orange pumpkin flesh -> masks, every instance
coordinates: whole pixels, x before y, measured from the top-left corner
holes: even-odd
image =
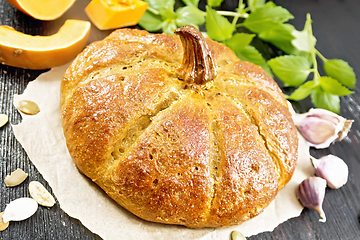
[[[59,1],[53,0],[7,0],[9,3],[22,12],[36,19],[43,20],[53,20],[58,18],[62,15],[73,5],[76,0],[57,0]]]
[[[86,14],[92,22],[97,28],[101,30],[105,30],[119,28],[129,26],[136,25],[146,10],[149,3],[138,0],[123,0],[119,1],[109,0],[108,1],[102,0],[92,0],[85,9]]]
[[[65,64],[75,58],[77,54],[81,52],[86,45],[89,36],[91,25],[89,21],[73,20],[67,20],[56,34],[49,36],[32,36],[19,32],[8,26],[0,26],[0,62],[3,64],[16,67],[28,69],[46,69]]]

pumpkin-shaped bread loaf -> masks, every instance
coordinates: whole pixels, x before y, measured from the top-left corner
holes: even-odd
[[[63,127],[68,149],[79,171],[89,177],[119,204],[140,218],[154,222],[183,225],[193,228],[227,226],[241,223],[257,215],[263,211],[292,177],[297,162],[298,136],[285,99],[276,83],[258,66],[238,59],[228,47],[209,39],[205,39],[195,27],[187,26],[174,31],[179,35],[151,34],[143,30],[129,29],[116,30],[103,40],[90,44],[71,64],[64,75],[61,87],[61,100]]]

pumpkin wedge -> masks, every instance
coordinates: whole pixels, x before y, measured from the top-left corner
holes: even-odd
[[[67,20],[58,32],[50,36],[34,36],[25,34],[17,31],[11,27],[7,26],[0,26],[0,62],[5,65],[28,69],[46,69],[65,64],[75,58],[83,49],[86,45],[90,33],[91,25],[90,21],[72,20]]]
[[[136,25],[148,7],[148,3],[138,0],[92,0],[85,9],[85,12],[93,24],[100,30],[105,30],[118,28]]]
[[[43,20],[53,20],[58,18],[64,14],[74,3],[77,0],[7,0],[9,3],[22,12],[36,19]]]

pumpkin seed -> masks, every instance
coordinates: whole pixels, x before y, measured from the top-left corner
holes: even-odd
[[[9,175],[6,176],[4,181],[7,187],[11,187],[16,186],[20,184],[27,178],[28,174],[23,171],[22,169],[18,168]]]
[[[29,190],[31,197],[39,204],[43,206],[50,207],[51,207],[55,204],[55,200],[54,198],[40,182],[36,181],[31,181],[29,184]]]
[[[34,199],[30,198],[19,198],[10,202],[6,207],[4,211],[4,213],[2,217],[4,223],[8,223],[10,221],[21,221],[26,219],[30,217],[36,212],[38,208],[38,204]]]
[[[5,114],[0,114],[0,127],[4,126],[8,121],[8,116]]]
[[[33,115],[34,115],[41,111],[40,110],[39,106],[34,102],[29,100],[21,100],[16,104],[17,109],[26,114]]]
[[[246,240],[246,237],[240,232],[235,230],[231,232],[231,239],[234,240]]]
[[[6,229],[8,227],[9,223],[10,222],[4,223],[4,222],[2,217],[4,213],[5,212],[1,212],[0,215],[0,231],[2,231]]]

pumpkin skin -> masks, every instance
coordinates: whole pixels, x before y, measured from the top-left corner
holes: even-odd
[[[291,178],[296,165],[298,141],[297,133],[285,100],[277,84],[258,66],[238,59],[234,53],[224,45],[203,37],[194,27],[186,26],[175,31],[179,36],[160,34],[151,34],[143,30],[129,29],[116,30],[103,40],[91,44],[75,59],[64,75],[61,87],[61,103],[64,134],[70,154],[79,170],[95,182],[116,202],[140,218],[155,222],[184,225],[191,228],[230,226],[247,220],[262,212]]]
[[[27,69],[46,69],[62,65],[67,63],[74,59],[84,48],[87,44],[91,28],[91,23],[87,21],[77,20],[66,20],[65,22],[58,32],[50,36],[34,36],[22,33],[17,31],[13,28],[8,26],[0,26],[0,63],[5,65]]]
[[[60,17],[74,4],[76,0],[50,0],[52,1],[46,0],[8,0],[6,1],[22,12],[36,19],[41,20],[46,20],[46,21],[58,19]]]
[[[113,29],[130,26],[136,25],[148,7],[148,3],[138,0],[133,0],[129,2],[125,1],[116,1],[92,0],[85,9],[85,12],[91,21],[98,29],[103,30]]]

